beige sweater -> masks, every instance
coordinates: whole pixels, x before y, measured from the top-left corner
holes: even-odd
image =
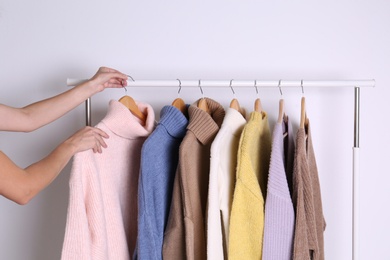
[[[206,246],[205,219],[208,189],[210,161],[210,147],[222,123],[225,113],[223,107],[218,103],[206,97],[206,101],[210,111],[210,115],[206,112],[200,109],[194,104],[189,107],[189,124],[187,128],[187,132],[180,146],[179,153],[179,164],[174,183],[170,213],[167,226],[165,232],[163,246],[163,258],[171,260],[196,259],[202,260],[206,259]]]
[[[308,121],[306,129],[300,128],[297,133],[293,177],[293,200],[296,212],[296,217],[293,260],[324,260],[324,240],[323,233],[325,229],[325,221],[323,215],[321,197],[320,186],[315,157],[311,137],[310,125]]]

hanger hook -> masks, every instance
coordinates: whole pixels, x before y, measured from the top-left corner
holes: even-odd
[[[177,79],[179,83],[178,97],[180,95],[181,89],[182,88],[180,79]]]
[[[304,95],[304,89],[303,84],[303,80],[301,80],[301,83],[302,95]]]
[[[280,91],[281,96],[283,96],[282,90],[281,87],[281,80],[279,80],[278,87]]]
[[[126,74],[127,77],[128,75],[128,79],[129,78],[134,82],[136,81],[132,78],[134,77],[130,77],[132,76]],[[126,87],[128,86],[123,86],[123,89],[124,87],[126,94],[127,92],[127,88]]]
[[[203,90],[201,86],[201,81],[199,78],[198,83],[198,85],[200,89],[202,96],[203,99],[204,97],[204,95]]]
[[[134,78],[129,75],[126,75],[134,82],[136,81],[133,79]]]
[[[257,84],[257,80],[254,80],[254,85],[256,92],[257,96],[259,94]]]
[[[230,82],[230,87],[233,93],[234,96],[235,94],[235,92],[232,86],[233,79],[231,79]]]

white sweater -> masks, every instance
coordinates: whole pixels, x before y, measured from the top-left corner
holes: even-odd
[[[246,122],[245,118],[236,109],[228,108],[220,130],[212,143],[211,151],[209,185],[207,214],[207,258],[215,260],[223,259],[227,259],[229,228],[229,221],[234,189],[236,172],[237,154],[240,136]]]
[[[95,126],[106,132],[110,136],[106,141],[107,147],[102,154],[94,153],[90,150],[76,154],[74,158],[70,178],[70,189],[68,211],[62,254],[62,260],[82,260],[86,259],[101,260],[113,259],[117,260],[128,259],[132,256],[135,246],[137,234],[137,200],[140,154],[142,145],[146,137],[150,134],[154,127],[154,112],[150,105],[138,103],[139,108],[147,115],[146,126],[142,126],[137,118],[131,114],[129,110],[118,101],[112,100],[109,104],[108,112],[104,119]]]

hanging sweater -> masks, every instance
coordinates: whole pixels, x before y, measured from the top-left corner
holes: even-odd
[[[241,135],[238,151],[238,158],[236,180],[230,221],[229,242],[229,249],[228,256],[230,260],[240,259],[261,259],[262,255],[262,247],[264,224],[264,201],[268,176],[271,146],[271,136],[269,127],[267,114],[264,112],[260,113],[255,111],[251,113],[250,118]]]
[[[230,215],[234,189],[237,159],[237,154],[240,137],[246,121],[240,112],[232,108],[228,108],[222,125],[211,146],[210,170],[207,212],[207,258],[210,259],[220,260],[227,259],[228,240]]]
[[[296,148],[294,164],[293,181],[293,200],[296,212],[296,218],[293,257],[294,260],[324,260],[324,242],[323,233],[325,229],[325,221],[323,216],[320,186],[315,157],[312,142],[310,125],[307,121],[306,129],[300,128],[297,133],[296,142]]]
[[[162,259],[162,248],[164,231],[167,221],[170,207],[174,178],[177,166],[179,153],[179,146],[186,132],[188,121],[184,114],[176,108],[172,106],[166,106],[161,110],[160,121],[155,129],[145,142],[142,148],[141,159],[141,167],[138,191],[139,208],[138,215],[138,226],[137,255],[138,259]]]
[[[70,175],[70,192],[65,234],[62,252],[62,260],[81,260],[89,259],[98,260],[104,260],[113,259],[117,260],[130,259],[135,249],[137,233],[137,193],[141,147],[146,138],[152,131],[154,127],[154,113],[151,105],[140,103],[136,104],[147,117],[145,126],[141,125],[139,121],[127,108],[117,101],[111,100],[109,104],[108,112],[102,121],[95,126],[108,133],[109,137],[105,142],[109,146],[100,153],[94,153],[90,150],[75,154]]]
[[[294,153],[295,147],[292,126],[287,117],[280,123],[276,123],[273,133],[273,137],[270,165],[267,189],[267,195],[265,205],[265,219],[263,245],[263,255],[262,260],[292,260],[292,255],[295,219],[294,209],[286,175],[292,176]],[[288,134],[284,138],[284,132]]]
[[[205,218],[209,178],[210,156],[210,147],[222,123],[225,113],[223,107],[215,101],[205,97],[209,110],[210,114],[200,109],[194,104],[189,107],[189,123],[186,134],[179,149],[179,161],[178,170],[175,177],[170,213],[163,243],[163,258],[171,260],[181,260],[185,259],[196,260],[202,260],[206,259],[206,247]]]

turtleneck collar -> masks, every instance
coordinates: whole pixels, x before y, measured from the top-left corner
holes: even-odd
[[[189,124],[187,128],[189,131],[193,132],[197,139],[204,145],[210,144],[219,130],[219,129],[222,124],[225,115],[225,111],[223,107],[217,102],[209,98],[205,98],[207,105],[209,109],[209,113],[204,111],[196,106],[199,100],[190,106],[188,110],[189,116]]]
[[[170,105],[168,106],[164,106],[161,111],[160,114],[160,120],[159,124],[163,125],[166,129],[169,134],[170,135],[175,138],[179,138],[181,139],[185,136],[186,132],[186,128],[188,124],[188,120],[184,114],[179,110],[175,107]]]
[[[140,102],[136,102],[138,107],[146,116],[145,125],[142,125],[140,120],[131,113],[129,109],[124,106],[123,104],[116,100],[110,100],[108,110],[106,115],[101,122],[107,126],[113,133],[124,138],[129,139],[135,139],[139,138],[146,137],[154,130],[155,115],[152,107],[148,104]]]

